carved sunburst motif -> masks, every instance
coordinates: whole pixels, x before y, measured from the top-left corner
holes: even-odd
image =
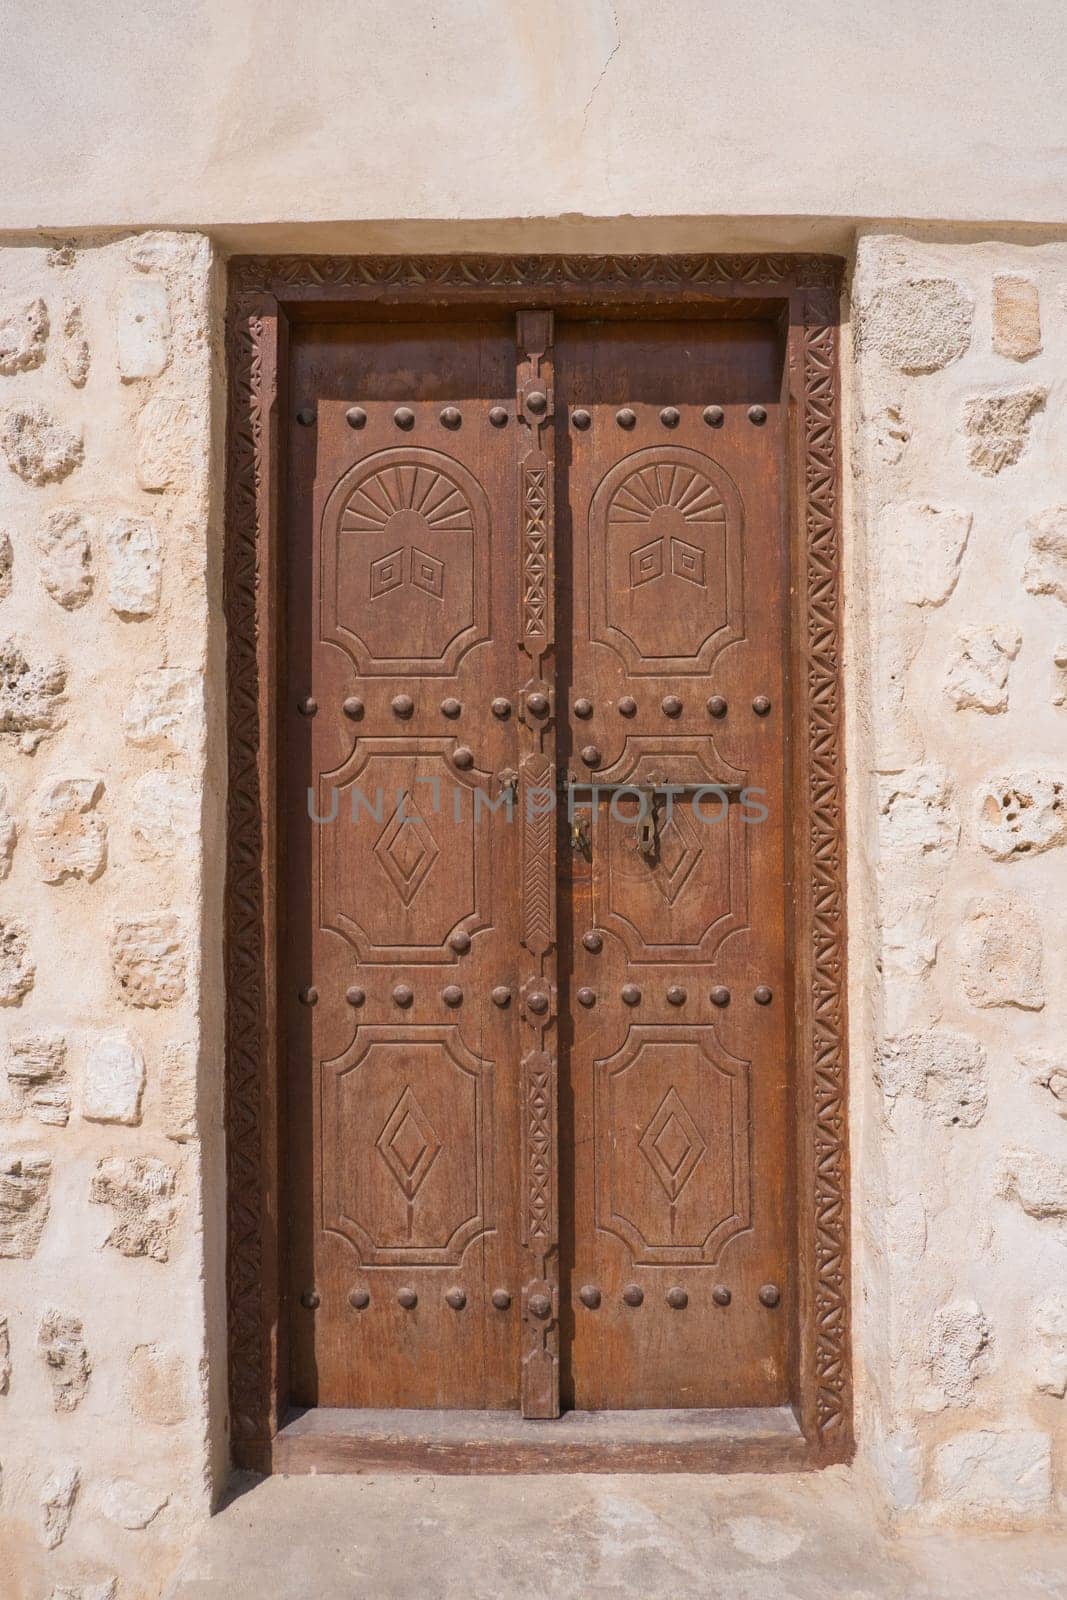
[[[417,516],[429,528],[461,533],[473,533],[473,521],[471,508],[462,490],[441,470],[421,464],[401,463],[377,467],[351,490],[346,503],[342,524],[343,530],[368,533],[382,531],[397,517],[405,513]]]
[[[650,463],[636,469],[623,480],[613,495],[608,520],[613,523],[649,523],[663,509],[673,512],[688,524],[725,524],[726,512],[720,493],[709,477],[694,466],[678,463]]]

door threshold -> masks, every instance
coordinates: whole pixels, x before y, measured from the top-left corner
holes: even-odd
[[[529,1420],[512,1411],[312,1408],[290,1412],[271,1446],[272,1471],[293,1474],[349,1474],[416,1471],[448,1474],[561,1473],[794,1471],[819,1464],[818,1453],[804,1438],[791,1406],[765,1408],[571,1412],[553,1420]]]

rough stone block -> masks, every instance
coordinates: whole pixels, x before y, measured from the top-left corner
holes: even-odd
[[[115,1524],[128,1530],[137,1531],[146,1528],[167,1504],[169,1497],[164,1493],[143,1486],[128,1478],[113,1480],[104,1492],[102,1506],[104,1515]]]
[[[101,1160],[91,1181],[90,1198],[92,1202],[111,1206],[115,1214],[115,1224],[104,1242],[129,1257],[149,1257],[163,1263],[169,1256],[171,1235],[176,1217],[176,1174],[173,1168],[153,1158],[143,1157],[128,1158],[112,1157]]]
[[[127,279],[120,289],[117,312],[117,347],[119,372],[123,382],[155,377],[162,373],[169,361],[170,321],[166,288],[162,278],[138,276]]]
[[[888,364],[910,374],[931,373],[963,357],[971,344],[975,302],[963,284],[948,278],[915,277],[884,284],[875,290],[867,302],[856,307],[859,350],[873,350]]]
[[[1055,673],[1054,691],[1052,698],[1052,705],[1061,706],[1067,705],[1067,643],[1059,645],[1054,651],[1053,658]]]
[[[11,538],[6,531],[0,530],[0,601],[9,598],[12,592],[13,580],[13,548]]]
[[[68,1463],[52,1472],[43,1485],[40,1498],[40,1508],[42,1539],[47,1549],[54,1549],[61,1543],[67,1532],[80,1485],[80,1475],[74,1463]]]
[[[1012,861],[1050,849],[1067,841],[1067,778],[1059,779],[1043,773],[1024,772],[995,775],[979,788],[977,799],[977,836],[982,848],[999,861]]]
[[[961,1434],[936,1448],[935,1473],[939,1494],[947,1506],[973,1517],[1032,1517],[1047,1509],[1051,1498],[1051,1453],[1049,1435],[1036,1430],[985,1429]]]
[[[993,348],[996,353],[1017,361],[1028,360],[1041,351],[1041,334],[1039,297],[1036,283],[1028,277],[1012,274],[997,274],[993,281]]]
[[[49,782],[38,794],[30,834],[43,881],[56,885],[74,877],[92,881],[100,875],[106,865],[108,833],[107,823],[94,811],[105,789],[97,778],[64,777]]]
[[[130,828],[135,852],[142,860],[173,859],[184,846],[197,837],[200,826],[200,803],[197,791],[190,781],[176,774],[163,771],[151,771],[137,779],[130,791]]]
[[[203,724],[203,682],[201,674],[184,668],[162,668],[140,674],[135,682],[133,694],[124,714],[124,731],[129,742],[139,747],[174,753],[188,752],[196,748],[202,736]]]
[[[146,1077],[144,1061],[138,1044],[127,1032],[115,1030],[99,1036],[90,1050],[86,1067],[82,1109],[82,1116],[91,1121],[137,1125],[141,1119],[141,1105]]]
[[[986,476],[996,476],[1004,467],[1016,464],[1023,454],[1029,435],[1030,423],[1035,413],[1044,409],[1048,390],[1035,387],[1003,394],[980,396],[966,402],[964,410],[964,429],[967,440],[969,465]]]
[[[50,1600],[117,1600],[117,1578],[110,1578],[97,1582],[72,1584],[58,1584],[52,1590]]]
[[[132,1412],[140,1421],[163,1426],[173,1426],[184,1420],[188,1411],[186,1364],[181,1352],[156,1344],[142,1344],[134,1347],[129,1359],[127,1392]]]
[[[33,1152],[8,1152],[0,1157],[0,1257],[28,1259],[35,1254],[49,1213],[52,1164],[50,1157]]]
[[[185,948],[180,920],[172,913],[158,913],[117,921],[112,936],[112,962],[122,995],[129,1005],[154,1008],[175,1003],[185,991]]]
[[[73,387],[80,390],[86,382],[91,364],[91,353],[88,339],[85,333],[81,305],[71,300],[65,300],[63,310],[60,351],[64,371]]]
[[[926,1362],[932,1385],[923,1399],[924,1410],[934,1411],[949,1407],[966,1407],[973,1402],[976,1383],[992,1366],[992,1329],[982,1308],[973,1300],[959,1300],[941,1307],[935,1314],[927,1337]]]
[[[176,1142],[185,1142],[197,1138],[197,1047],[191,1043],[175,1043],[164,1047],[161,1069],[162,1122],[165,1135]]]
[[[45,1312],[40,1323],[38,1333],[38,1349],[47,1371],[52,1391],[54,1410],[65,1413],[74,1411],[83,1399],[89,1384],[92,1368],[83,1335],[81,1320],[53,1309]]]
[[[1067,1066],[1059,1062],[1041,1058],[1031,1059],[1026,1064],[1032,1075],[1032,1082],[1038,1087],[1046,1091],[1050,1098],[1054,1111],[1063,1118],[1067,1118]]]
[[[1037,1391],[1062,1399],[1067,1393],[1067,1294],[1057,1294],[1049,1297],[1038,1304],[1034,1311],[1034,1327],[1036,1347],[1035,1378]]]
[[[9,638],[0,642],[0,734],[13,735],[23,753],[32,754],[44,737],[62,725],[62,701],[66,685],[66,667],[54,659],[31,667],[17,640]]]
[[[883,1044],[876,1059],[875,1076],[890,1103],[902,1095],[917,1101],[930,1117],[946,1125],[973,1128],[983,1119],[987,1105],[987,1055],[979,1040],[945,1028],[907,1034]]]
[[[883,585],[886,601],[903,601],[923,608],[943,605],[955,588],[972,525],[972,514],[961,509],[918,501],[888,505],[882,513],[880,531],[880,558],[883,565]]]
[[[1038,1152],[1015,1150],[1007,1153],[1002,1166],[999,1190],[1003,1197],[1016,1201],[1027,1214],[1038,1220],[1055,1220],[1061,1223],[1067,1216],[1067,1165]]]
[[[13,917],[0,917],[0,1005],[17,1005],[32,988],[35,980],[36,967],[29,950],[28,931],[24,923]]]
[[[69,1119],[71,1099],[70,1084],[66,1069],[67,1045],[63,1034],[54,1032],[17,1035],[11,1039],[7,1074],[16,1103],[21,1110],[33,1114],[44,1124],[65,1126]]]
[[[1026,525],[1028,537],[1028,555],[1024,573],[1024,585],[1031,594],[1051,595],[1067,605],[1067,505],[1060,504],[1047,508],[1029,519]]]
[[[1010,666],[1018,654],[1022,640],[1018,630],[1010,626],[999,625],[995,627],[965,627],[958,632],[955,653],[949,663],[945,679],[945,691],[958,710],[975,709],[992,714],[1005,711],[1008,706],[1008,681]]]
[[[192,468],[196,433],[194,416],[185,400],[166,396],[156,396],[148,401],[142,410],[137,425],[137,477],[141,487],[150,492],[161,492],[181,482],[188,477]]]
[[[10,1339],[7,1316],[0,1318],[0,1396],[7,1395],[10,1391],[12,1372],[11,1362]]]
[[[0,781],[0,882],[10,875],[14,850],[17,839],[17,826],[8,809],[8,793],[6,785]]]
[[[161,585],[161,552],[155,524],[151,518],[119,517],[110,524],[105,535],[108,564],[108,603],[117,614],[124,617],[141,618],[154,615],[159,608]]]
[[[944,769],[933,767],[916,767],[884,778],[879,783],[879,803],[885,844],[890,851],[916,859],[926,857],[941,860],[951,855],[958,841],[960,825],[951,797],[951,784]]]
[[[0,375],[10,376],[39,367],[45,360],[49,327],[47,308],[43,299],[37,298],[26,302],[6,305],[0,312]]]
[[[1045,1004],[1042,939],[1038,917],[1026,902],[1006,894],[993,894],[975,898],[968,906],[960,943],[961,974],[965,991],[972,1004],[979,1007],[1011,1006],[1026,1010],[1041,1010]]]
[[[7,409],[0,418],[0,444],[11,470],[26,482],[35,486],[61,481],[83,463],[84,447],[81,435],[64,426],[40,403],[31,403]]]
[[[77,509],[64,507],[53,511],[47,516],[37,536],[41,578],[46,590],[58,604],[69,610],[77,609],[89,599],[95,585],[88,522]]]

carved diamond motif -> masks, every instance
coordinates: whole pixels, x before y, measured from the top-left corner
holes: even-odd
[[[676,1090],[672,1087],[665,1095],[658,1108],[639,1140],[639,1148],[673,1204],[689,1180],[706,1151],[706,1143]]]
[[[440,853],[436,840],[409,793],[405,791],[374,846],[374,852],[405,906],[410,905]]]
[[[370,598],[377,598],[402,585],[404,581],[404,550],[400,548],[372,562],[370,569]]]
[[[694,832],[694,823],[676,803],[669,819],[658,830],[658,857],[653,877],[668,906],[673,906],[692,873],[701,853],[701,844]]]
[[[409,1084],[404,1090],[377,1139],[376,1146],[386,1166],[408,1201],[413,1200],[443,1145]]]
[[[630,554],[630,588],[637,588],[645,583],[661,576],[663,572],[663,539],[656,539],[632,550]]]

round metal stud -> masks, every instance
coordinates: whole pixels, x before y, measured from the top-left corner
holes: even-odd
[[[778,1286],[769,1283],[762,1286],[758,1293],[759,1303],[768,1308],[775,1308],[780,1302],[781,1295]]]
[[[680,420],[680,413],[678,409],[672,406],[668,406],[661,409],[660,414],[660,421],[665,427],[672,428],[676,427]]]
[[[590,427],[592,419],[590,412],[583,408],[578,408],[572,412],[572,423],[575,428],[582,431],[586,430]]]
[[[579,1002],[583,1007],[588,1008],[592,1007],[596,1001],[596,991],[589,987],[583,986],[578,989],[577,994],[577,998]]]
[[[725,697],[721,695],[714,695],[709,697],[706,703],[706,708],[711,716],[717,718],[721,718],[726,715],[728,707],[728,703]]]
[[[446,1302],[453,1310],[460,1311],[467,1305],[467,1297],[465,1291],[461,1288],[457,1286],[452,1288],[447,1291],[444,1297]]]
[[[703,409],[703,419],[707,425],[718,428],[722,426],[724,421],[724,412],[722,407],[717,405],[710,405]]]
[[[666,1303],[673,1309],[683,1309],[687,1307],[689,1298],[687,1293],[682,1287],[673,1287],[666,1293]]]
[[[601,1291],[595,1285],[584,1285],[579,1291],[579,1298],[584,1306],[590,1309],[596,1309],[600,1306],[602,1298]]]
[[[632,408],[626,407],[617,411],[616,416],[616,421],[619,426],[625,429],[632,429],[636,424],[637,419],[635,411]]]
[[[752,707],[755,713],[760,716],[765,716],[770,712],[771,706],[771,701],[767,696],[762,694],[755,697],[752,703]]]
[[[364,702],[359,696],[349,696],[342,702],[342,710],[345,716],[351,720],[359,720],[364,714]]]
[[[580,697],[574,703],[574,712],[576,716],[582,719],[587,719],[593,714],[593,704],[588,698]]]
[[[661,708],[664,714],[670,717],[677,717],[681,712],[683,708],[683,703],[680,697],[673,695],[669,695],[664,697],[661,703]]]
[[[530,1313],[541,1320],[548,1319],[552,1308],[551,1299],[547,1294],[535,1293],[529,1296],[527,1303]]]
[[[474,757],[472,751],[467,746],[458,746],[453,753],[453,762],[456,767],[462,770],[468,769],[472,767],[474,762]]]
[[[508,413],[505,407],[501,406],[493,406],[488,413],[490,423],[495,427],[500,428],[506,426],[508,419]]]
[[[603,938],[601,933],[596,930],[588,930],[582,937],[582,943],[585,949],[591,953],[599,953],[603,947]]]
[[[448,985],[441,991],[441,997],[445,1004],[451,1007],[457,1007],[462,1003],[463,997],[463,993],[462,988],[457,985]]]
[[[451,719],[457,718],[461,713],[462,709],[462,705],[460,701],[452,697],[446,697],[440,704],[440,709],[443,715]]]
[[[772,991],[767,985],[759,985],[754,992],[753,997],[758,1005],[765,1006],[771,1003],[772,997]]]
[[[391,708],[396,716],[408,719],[414,712],[414,702],[410,695],[404,694],[394,696],[391,702]]]
[[[361,986],[354,985],[347,988],[345,996],[347,1003],[354,1007],[360,1007],[365,1003],[366,997],[366,992]]]
[[[538,690],[527,696],[526,701],[527,708],[536,716],[545,716],[549,709],[549,701],[548,696]]]
[[[767,418],[767,413],[765,407],[758,405],[754,405],[749,408],[747,413],[749,421],[755,425],[762,426],[765,422]]]
[[[300,1302],[302,1307],[307,1310],[314,1310],[318,1308],[321,1303],[320,1297],[317,1291],[311,1289],[303,1292],[300,1297]]]
[[[367,419],[367,413],[361,406],[352,406],[346,412],[346,421],[351,428],[356,429],[360,429],[365,426]]]
[[[502,985],[498,985],[493,988],[491,992],[491,998],[494,1004],[501,1008],[508,1006],[511,1000],[511,991],[509,987]]]
[[[641,988],[635,984],[629,983],[624,985],[621,991],[621,997],[624,1003],[630,1006],[637,1005],[641,999]]]
[[[729,989],[724,986],[717,986],[711,990],[710,996],[712,1003],[718,1007],[724,1007],[729,1004],[731,996]]]
[[[536,991],[527,997],[526,1003],[528,1010],[537,1015],[543,1015],[548,1011],[550,1002],[547,994],[542,991]]]
[[[471,948],[471,940],[469,934],[464,930],[458,929],[449,936],[448,943],[453,951],[460,954],[466,953]]]
[[[502,1310],[507,1310],[511,1304],[511,1295],[507,1290],[498,1288],[494,1290],[491,1296],[491,1302],[495,1309]]]
[[[497,697],[492,700],[490,708],[494,716],[501,720],[506,718],[510,715],[512,708],[511,702],[507,698],[501,697]]]
[[[601,762],[601,750],[596,746],[591,744],[582,748],[581,753],[581,759],[589,767],[596,767]]]
[[[547,394],[539,390],[533,390],[527,394],[525,400],[526,408],[535,415],[542,415],[546,412],[548,404]]]
[[[633,1308],[639,1306],[643,1303],[644,1293],[640,1286],[635,1284],[631,1284],[626,1286],[622,1293],[622,1298],[625,1303]]]
[[[405,984],[397,984],[392,991],[392,997],[395,1003],[400,1006],[405,1008],[410,1006],[413,1002],[414,996],[412,988]]]
[[[674,1006],[680,1006],[686,1003],[687,997],[687,991],[682,985],[671,985],[667,991],[667,999],[670,1004]]]
[[[712,1297],[713,1301],[716,1305],[724,1307],[730,1305],[732,1298],[731,1290],[726,1286],[722,1284],[715,1284],[712,1289]]]
[[[394,421],[397,426],[403,430],[408,431],[414,426],[415,420],[415,414],[409,407],[398,407],[394,412]]]
[[[369,1291],[365,1289],[353,1289],[348,1296],[349,1303],[354,1309],[359,1310],[365,1309],[369,1306],[371,1297]]]
[[[300,989],[298,997],[301,1004],[308,1006],[314,1006],[317,1002],[319,997],[317,988],[313,986],[307,986]]]
[[[407,1286],[399,1290],[396,1297],[400,1306],[405,1309],[412,1309],[416,1307],[418,1300],[416,1292]]]
[[[317,700],[311,696],[307,696],[298,703],[298,709],[302,715],[309,717],[316,715],[318,708]]]
[[[462,420],[461,412],[455,406],[446,406],[440,413],[440,420],[443,426],[454,431],[460,427]]]
[[[631,696],[627,695],[620,698],[617,708],[620,714],[626,717],[632,717],[636,714],[637,706],[636,700]]]
[[[297,422],[302,426],[312,426],[316,420],[316,414],[313,409],[305,408],[298,411],[296,415]]]

